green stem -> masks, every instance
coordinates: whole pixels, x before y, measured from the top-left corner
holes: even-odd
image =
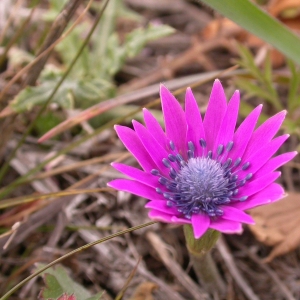
[[[216,292],[220,295],[224,295],[226,291],[226,287],[224,282],[219,273],[216,265],[211,255],[210,251],[214,246],[218,239],[221,234],[217,231],[209,229],[200,239],[195,239],[193,232],[192,226],[188,225],[184,225],[184,230],[186,241],[187,247],[193,267],[197,277],[206,291],[212,294],[216,293]]]

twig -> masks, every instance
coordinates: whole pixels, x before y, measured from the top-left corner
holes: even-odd
[[[239,270],[238,269],[231,254],[225,241],[223,237],[221,236],[218,241],[216,245],[231,275],[242,290],[249,300],[260,300],[258,296],[257,296],[249,285],[243,277]]]

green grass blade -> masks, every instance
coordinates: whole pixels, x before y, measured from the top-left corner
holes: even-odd
[[[199,0],[197,1],[202,2],[209,6],[236,23],[248,31],[269,43],[288,57],[298,63],[300,63],[300,57],[299,53],[300,45],[300,39],[289,29],[277,20],[262,10],[256,5],[248,0]]]

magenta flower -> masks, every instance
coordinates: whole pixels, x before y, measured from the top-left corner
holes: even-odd
[[[135,194],[150,200],[145,207],[150,209],[149,218],[163,222],[181,224],[192,224],[195,238],[199,238],[210,228],[225,233],[242,233],[242,223],[254,224],[252,217],[244,212],[248,209],[275,201],[283,197],[284,191],[280,185],[273,182],[281,175],[276,169],[294,157],[298,152],[291,152],[272,157],[289,136],[287,134],[274,138],[286,115],[286,111],[280,112],[254,130],[263,105],[255,107],[235,132],[240,100],[239,91],[235,92],[227,105],[226,97],[221,82],[217,79],[214,83],[206,113],[203,122],[197,104],[190,87],[186,90],[185,112],[173,95],[162,85],[160,91],[165,124],[165,132],[161,127],[158,122],[148,110],[144,109],[144,118],[146,127],[133,119],[134,130],[123,126],[115,126],[116,132],[125,146],[134,156],[144,170],[137,169],[120,163],[112,163],[113,167],[132,179],[117,179],[107,183],[110,187]]]

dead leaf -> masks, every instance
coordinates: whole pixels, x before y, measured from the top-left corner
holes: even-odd
[[[300,0],[276,0],[271,2],[272,4],[269,8],[268,10],[270,14],[276,17],[284,15],[284,12],[287,12],[285,11],[293,9],[295,10],[295,14],[299,14],[299,10]]]
[[[292,251],[300,245],[300,193],[290,193],[287,197],[275,203],[253,209],[250,213],[256,222],[256,225],[249,225],[250,229],[259,241],[269,246],[274,246],[274,248],[265,260],[267,263],[276,257]]]
[[[154,300],[152,294],[155,289],[157,289],[157,285],[151,282],[143,282],[137,287],[133,294],[128,300]]]

